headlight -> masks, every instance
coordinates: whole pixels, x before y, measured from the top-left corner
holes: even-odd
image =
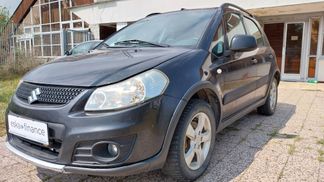
[[[94,91],[87,102],[85,107],[85,111],[97,111],[119,109],[129,107],[143,102],[147,100],[158,96],[162,94],[166,88],[169,82],[167,76],[159,70],[153,69],[116,84],[111,85],[99,88]]]

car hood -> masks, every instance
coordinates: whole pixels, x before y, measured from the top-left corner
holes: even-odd
[[[162,63],[189,51],[189,49],[181,48],[113,48],[103,51],[98,50],[86,55],[72,56],[61,58],[41,66],[33,70],[24,76],[23,81],[33,83],[51,85],[53,85],[87,87],[92,87],[106,85],[117,82],[144,71],[152,68]]]

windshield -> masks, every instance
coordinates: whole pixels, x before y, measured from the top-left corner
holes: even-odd
[[[88,53],[88,51],[94,49],[97,45],[101,43],[101,41],[93,41],[89,42],[85,42],[80,44],[76,46],[71,50],[71,54],[73,55],[85,53]]]
[[[215,11],[211,9],[203,10],[195,10],[175,12],[152,16],[141,20],[127,27],[114,35],[105,41],[104,44],[107,47],[117,47],[140,46],[148,46],[153,47],[178,46],[195,47],[204,33]]]

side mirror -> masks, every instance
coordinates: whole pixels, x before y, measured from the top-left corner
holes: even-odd
[[[256,38],[250,35],[236,35],[232,38],[230,48],[232,51],[239,52],[251,51],[256,49],[257,47]]]
[[[212,52],[215,56],[219,57],[223,55],[224,51],[224,42],[221,41],[219,42],[213,47]]]

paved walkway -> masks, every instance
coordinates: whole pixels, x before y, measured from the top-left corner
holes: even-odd
[[[198,181],[269,181],[324,181],[324,84],[291,83],[284,82],[280,85],[278,109],[274,116],[268,117],[262,116],[252,113],[240,120],[217,135],[217,140],[214,155],[208,170]],[[157,171],[132,176],[111,178],[109,177],[93,177],[82,175],[69,175],[52,172],[47,170],[37,169],[33,166],[19,159],[8,152],[3,144],[4,138],[0,138],[0,181],[92,181],[173,181]]]

